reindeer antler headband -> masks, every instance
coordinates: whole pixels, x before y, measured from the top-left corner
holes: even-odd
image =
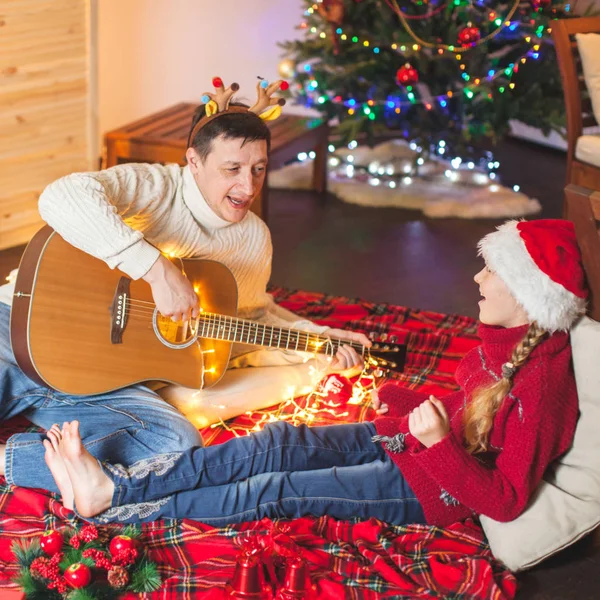
[[[189,144],[191,144],[199,130],[212,120],[224,114],[252,112],[263,120],[268,121],[278,118],[281,113],[281,107],[286,104],[285,98],[271,97],[278,90],[286,91],[290,86],[285,80],[278,80],[270,84],[262,78],[257,85],[257,102],[249,108],[238,106],[230,106],[230,102],[233,95],[239,88],[238,83],[233,83],[226,89],[220,77],[214,77],[212,83],[215,89],[214,93],[204,93],[201,99],[205,106],[205,116],[201,117],[192,130],[189,137]]]

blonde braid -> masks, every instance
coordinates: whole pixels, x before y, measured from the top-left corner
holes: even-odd
[[[489,434],[492,427],[494,418],[504,399],[511,391],[515,373],[527,360],[534,348],[540,343],[547,333],[535,323],[531,323],[524,337],[513,350],[510,362],[503,365],[501,379],[487,387],[476,390],[466,408],[464,415],[465,438],[467,445],[467,450],[471,453],[484,452],[488,450]]]

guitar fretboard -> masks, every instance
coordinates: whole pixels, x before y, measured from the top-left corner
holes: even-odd
[[[256,322],[223,315],[202,312],[199,318],[199,337],[228,341],[259,346],[314,353],[335,354],[341,345],[351,345],[359,354],[364,355],[365,347],[360,343],[321,336],[294,329],[263,324]]]

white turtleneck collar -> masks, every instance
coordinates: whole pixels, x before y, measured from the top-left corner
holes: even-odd
[[[219,217],[208,204],[201,193],[190,170],[189,165],[186,165],[183,169],[183,198],[184,202],[191,212],[196,221],[205,229],[221,229],[234,224]]]

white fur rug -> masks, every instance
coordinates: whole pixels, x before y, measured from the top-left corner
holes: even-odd
[[[352,150],[340,149],[330,156],[328,170],[328,189],[345,202],[374,207],[391,207],[421,210],[427,217],[440,218],[444,217],[477,218],[504,218],[525,216],[539,212],[542,208],[537,200],[496,183],[484,174],[463,164],[459,165],[440,160],[431,160],[419,168],[419,177],[404,177],[392,188],[385,179],[385,173],[405,173],[414,164],[415,154],[404,141],[394,140],[372,148],[359,147]],[[307,189],[311,188],[312,160],[305,159],[269,173],[269,186],[274,188],[297,189]],[[355,168],[353,176],[348,177],[348,164],[345,160],[350,154],[353,158],[353,165],[369,166],[369,173]]]

